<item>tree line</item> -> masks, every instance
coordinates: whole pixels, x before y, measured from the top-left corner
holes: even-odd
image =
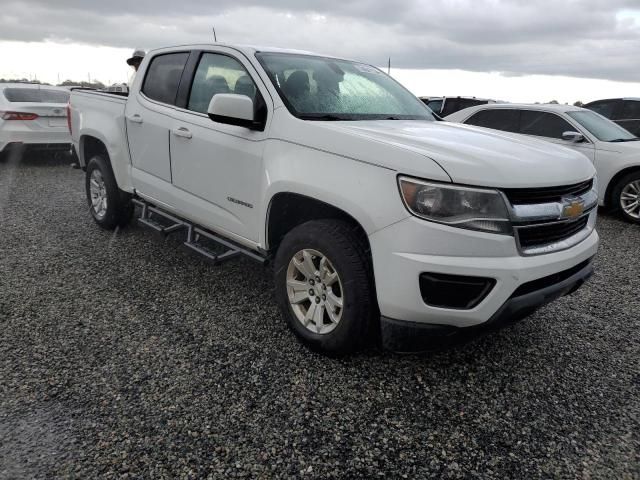
[[[102,82],[98,81],[89,82],[87,81],[74,81],[69,79],[64,81],[56,86],[74,86],[79,87],[101,89],[105,88],[105,86]],[[16,78],[10,79],[0,78],[0,83],[25,83],[45,85],[51,85],[51,84],[37,80],[31,80],[24,78]]]

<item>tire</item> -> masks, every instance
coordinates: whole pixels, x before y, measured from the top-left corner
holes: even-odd
[[[640,223],[640,171],[636,171],[628,174],[621,178],[616,184],[612,192],[612,208],[619,213],[622,218],[631,223]],[[635,208],[631,208],[635,201]]]
[[[127,225],[132,218],[134,207],[131,201],[131,197],[128,193],[121,191],[118,187],[110,165],[107,159],[99,154],[90,159],[87,165],[85,182],[86,194],[89,210],[96,223],[104,229],[110,230]],[[100,206],[95,206],[94,206],[100,198]],[[92,184],[94,189],[92,193]]]
[[[366,247],[351,225],[343,221],[327,219],[310,221],[296,227],[285,236],[278,248],[274,263],[275,290],[277,302],[288,325],[303,343],[315,351],[331,355],[342,355],[353,352],[367,344],[375,324],[376,303],[370,258]],[[295,266],[294,258],[303,266],[302,271]],[[315,279],[303,272],[314,270]],[[318,316],[309,317],[310,310],[316,313],[321,312]],[[336,299],[342,301],[342,308],[338,307]],[[312,266],[305,262],[305,256],[312,262]],[[303,322],[302,316],[308,320],[307,327]],[[292,287],[294,281],[296,288]]]

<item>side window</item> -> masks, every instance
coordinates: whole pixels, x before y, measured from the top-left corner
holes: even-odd
[[[622,113],[620,119],[627,120],[640,120],[640,101],[626,100],[623,103]]]
[[[465,122],[466,124],[473,125],[500,130],[511,132],[518,132],[519,111],[514,109],[487,109],[476,113]]]
[[[428,100],[426,101],[426,105],[434,112],[438,114],[441,112],[443,102],[442,98],[438,100]]]
[[[524,110],[521,112],[520,127],[520,133],[530,135],[561,139],[563,132],[570,131],[575,131],[575,127],[573,127],[563,119],[557,115],[545,112]]]
[[[196,112],[207,113],[208,107],[212,97],[216,94],[223,93],[232,93],[249,96],[255,103],[257,91],[255,84],[244,67],[236,60],[226,55],[210,53],[204,53],[201,58],[195,74],[188,102],[188,109]]]
[[[174,105],[181,76],[188,58],[189,54],[185,53],[175,53],[159,55],[153,58],[148,68],[142,89],[142,92],[149,98],[164,103]]]
[[[594,102],[590,104],[585,107],[607,118],[612,118],[615,110],[616,102],[615,100],[609,100],[603,101]]]

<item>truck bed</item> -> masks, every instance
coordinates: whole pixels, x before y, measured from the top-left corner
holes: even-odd
[[[103,92],[90,89],[78,89],[72,89],[69,105],[72,131],[71,136],[78,155],[80,166],[85,169],[87,164],[95,153],[95,149],[87,148],[83,136],[89,136],[102,142],[104,149],[108,152],[117,182],[123,190],[131,192],[132,188],[128,169],[131,164],[126,131],[125,112],[126,103],[128,97],[117,93]]]

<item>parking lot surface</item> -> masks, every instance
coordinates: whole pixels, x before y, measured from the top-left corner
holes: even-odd
[[[565,297],[514,326],[460,344],[418,355],[402,356],[373,349],[348,358],[331,359],[309,352],[289,333],[275,305],[270,271],[242,258],[215,268],[181,248],[178,239],[164,239],[134,224],[116,234],[100,230],[87,213],[83,172],[69,168],[68,161],[33,156],[0,162],[0,478],[378,478],[640,478],[640,294],[640,228],[603,214],[598,221],[602,242],[593,279],[573,296]]]

